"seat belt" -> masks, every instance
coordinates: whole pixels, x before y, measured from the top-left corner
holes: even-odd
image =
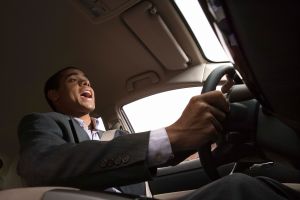
[[[115,136],[115,134],[117,130],[118,129],[112,129],[114,130],[110,130],[103,132],[100,138],[100,141],[108,141],[112,140]]]

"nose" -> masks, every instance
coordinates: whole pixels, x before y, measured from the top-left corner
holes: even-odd
[[[83,80],[85,79],[81,80],[79,83],[80,86],[90,86],[90,84],[89,80],[85,80],[87,79]]]

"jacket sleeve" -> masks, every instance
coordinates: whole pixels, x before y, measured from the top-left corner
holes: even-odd
[[[19,125],[18,131],[21,150],[20,151],[20,159],[18,165],[18,173],[30,186],[47,185],[57,185],[87,188],[103,189],[109,187],[130,184],[140,182],[151,178],[153,172],[148,168],[146,160],[149,138],[149,132],[134,134],[130,134],[119,137],[107,142],[93,141],[86,141],[79,143],[67,142],[65,133],[63,131],[62,125],[52,118],[44,114],[35,113],[26,116],[22,119]]]

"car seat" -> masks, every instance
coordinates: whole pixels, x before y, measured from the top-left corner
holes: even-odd
[[[298,55],[300,42],[300,32],[297,26],[300,18],[299,10],[300,4],[298,1],[287,1],[283,2],[277,1],[270,2],[266,1],[250,0],[241,1],[235,0],[218,1],[222,4],[224,13],[226,17],[220,24],[221,29],[225,30],[229,47],[244,80],[249,88],[256,96],[264,107],[274,115],[279,117],[299,132],[300,128],[300,95],[296,95],[300,88],[299,74],[300,70],[299,57]]]
[[[11,188],[13,188],[25,186],[24,183],[21,178],[17,173],[16,168],[17,166],[18,156],[15,157],[11,159],[9,159],[9,157],[2,153],[1,155],[0,153],[0,190]]]
[[[300,69],[299,55],[300,33],[298,26],[300,18],[300,13],[298,9],[300,6],[300,1],[272,1],[246,0],[242,1],[236,0],[200,0],[201,5],[205,13],[216,32],[220,40],[229,51],[235,63],[235,68],[238,70],[249,89],[259,101],[262,106],[263,114],[269,116],[276,118],[292,129],[293,141],[293,149],[288,153],[285,148],[290,149],[289,143],[281,149],[275,146],[280,142],[280,137],[269,143],[271,149],[275,149],[285,155],[289,154],[291,160],[296,167],[300,168],[300,95],[297,94],[300,89],[300,83],[299,79]],[[284,131],[280,134],[282,139],[290,133]]]

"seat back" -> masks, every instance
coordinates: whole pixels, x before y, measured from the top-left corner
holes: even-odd
[[[300,32],[298,26],[300,18],[300,1],[289,0],[285,1],[237,0],[207,0],[200,0],[203,7],[208,6],[205,10],[210,19],[213,19],[222,32],[228,48],[235,62],[236,66],[248,87],[264,107],[264,109],[268,111],[285,122],[300,134],[300,93],[300,81],[299,77],[300,71],[300,59],[299,55],[300,41]]]
[[[0,159],[2,164],[0,166],[0,190],[4,190],[5,189],[21,187],[25,186],[25,185],[21,178],[17,173],[16,167],[17,169],[18,156],[15,156],[15,157],[11,159],[7,156],[3,154],[0,154]]]

